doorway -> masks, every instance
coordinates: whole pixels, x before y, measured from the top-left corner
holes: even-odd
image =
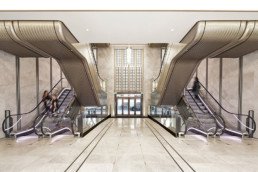
[[[137,117],[142,116],[142,98],[143,98],[142,94],[116,94],[115,97],[116,116],[119,117]]]

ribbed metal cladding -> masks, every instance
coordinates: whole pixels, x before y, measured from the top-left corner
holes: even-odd
[[[254,51],[258,50],[258,21],[248,21],[248,24],[246,30],[247,33],[244,35],[245,37],[244,41],[239,42],[239,44],[219,55],[218,57],[225,57],[236,58],[241,57],[245,55]]]
[[[39,49],[47,53],[56,59],[70,84],[75,90],[78,99],[83,106],[93,106],[100,105],[99,96],[98,94],[100,86],[94,85],[87,59],[80,54],[71,44],[77,42],[77,41],[62,23],[58,21],[18,21],[18,27],[20,32],[19,37],[23,40],[29,43]]]
[[[8,25],[7,26],[5,21],[0,21],[0,49],[4,51],[15,55],[19,57],[39,57],[40,55],[35,53],[31,51],[27,48],[20,44],[14,41],[15,39],[16,38],[12,38],[12,24],[13,23],[9,22],[10,24]]]
[[[94,65],[87,62],[87,59],[71,44],[79,42],[75,38],[62,22],[58,21],[5,21],[8,22],[9,28],[13,32],[10,32],[12,37],[16,37],[16,39],[9,39],[8,34],[4,29],[5,25],[3,21],[1,24],[3,25],[0,31],[0,43],[8,39],[8,45],[12,47],[9,51],[2,45],[0,45],[0,49],[19,56],[23,56],[25,54],[22,48],[25,47],[30,50],[30,55],[25,56],[36,57],[32,52],[36,52],[38,56],[47,57],[52,57],[56,59],[70,84],[74,89],[77,95],[78,99],[83,106],[100,106],[100,97],[104,94],[102,90],[100,90],[99,82],[94,81],[95,77],[92,77],[92,71],[89,69],[93,69],[88,65]],[[14,49],[18,47],[15,52]],[[12,23],[10,26],[10,22]]]
[[[169,71],[167,74],[167,80],[165,83],[165,87],[160,94],[161,98],[158,104],[161,105],[176,105],[180,99],[184,88],[186,87],[194,73],[196,69],[202,60],[207,57],[211,54],[217,51],[231,43],[239,37],[244,33],[244,29],[240,26],[244,24],[240,21],[201,21],[196,24],[188,33],[181,42],[188,44],[175,56],[170,65]]]

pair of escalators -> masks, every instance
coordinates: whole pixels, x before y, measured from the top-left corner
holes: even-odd
[[[74,95],[74,91],[68,88],[63,88],[59,93],[57,97],[58,99],[58,108],[56,112],[52,113],[44,109],[43,100],[37,106],[27,113],[19,114],[8,115],[4,120],[2,124],[2,129],[6,136],[7,137],[13,137],[17,138],[21,136],[25,136],[34,134],[40,136],[46,136],[53,137],[53,136],[68,132],[75,135],[79,135],[78,128],[76,124],[76,120],[80,107],[78,102]],[[62,79],[50,90],[49,94],[55,89]],[[40,112],[38,114],[38,108]]]
[[[243,114],[233,113],[226,110],[200,82],[201,90],[200,88],[200,93],[196,98],[191,89],[186,89],[183,96],[179,102],[177,107],[184,122],[183,121],[185,128],[183,133],[195,133],[200,134],[206,136],[219,136],[223,134],[232,135],[242,137],[252,137],[256,129],[256,124],[253,117],[249,115]]]

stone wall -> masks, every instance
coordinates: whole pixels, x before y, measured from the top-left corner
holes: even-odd
[[[147,115],[148,110],[148,106],[150,105],[151,98],[152,80],[156,77],[158,76],[160,64],[161,50],[160,48],[150,48],[149,46],[145,45],[137,45],[137,47],[142,48],[144,53],[144,60],[143,65],[144,65],[143,94],[143,115]],[[114,46],[110,46],[107,48],[99,48],[97,52],[98,52],[98,64],[99,68],[100,76],[107,81],[107,87],[108,105],[112,105],[112,115],[114,115],[114,105],[115,99],[114,94],[115,96],[114,87],[114,49],[120,47],[117,45],[112,45]]]
[[[37,105],[36,94],[36,58],[20,58],[20,99],[21,113],[29,112],[31,110]],[[37,114],[36,110],[33,114],[27,115],[23,115],[22,118],[21,122],[22,122],[21,126],[30,125],[30,123],[35,117]]]
[[[4,119],[4,114],[5,110],[10,110],[10,111],[15,113],[17,109],[16,108],[16,81],[15,60],[15,56],[12,55],[4,52],[2,51],[0,51],[0,74],[1,72],[0,79],[0,124],[1,126]],[[0,133],[0,138],[4,136],[1,128]]]
[[[250,110],[254,110],[255,120],[258,127],[258,100],[257,102],[258,94],[258,51],[256,51],[256,52],[248,54],[249,55],[244,56],[243,61],[243,86],[242,105],[242,109],[243,113],[247,113]],[[258,131],[257,132],[256,130],[255,137],[258,137]]]

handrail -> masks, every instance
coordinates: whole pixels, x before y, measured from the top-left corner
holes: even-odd
[[[95,54],[93,52],[93,47],[94,46],[90,45],[91,53],[93,57],[96,68],[97,73],[99,78],[103,81],[106,81],[104,79],[100,77],[99,70],[98,69],[98,65],[96,61]]]
[[[21,118],[14,123],[13,125],[8,128],[5,128],[5,126],[6,120],[12,116],[25,115],[30,113],[37,109],[39,106],[43,101],[43,99],[36,105],[35,109],[34,107],[31,111],[25,113],[19,114],[13,114],[8,116],[3,120],[2,125],[2,129],[5,134],[6,134],[6,131],[11,129],[18,124],[18,122],[23,118]],[[52,92],[54,89],[64,78],[61,78],[51,89],[49,92],[49,93],[53,93]]]
[[[202,113],[204,113],[205,115],[205,113],[200,107],[192,95],[189,90],[186,90],[194,101],[198,108],[198,109],[202,111]],[[213,117],[214,121],[215,124],[216,122],[216,128],[213,134],[214,136],[217,132],[218,128],[216,121],[216,119],[212,114],[211,116]],[[194,111],[193,110],[193,112],[194,112]],[[197,118],[198,118],[198,117],[197,116]],[[208,130],[209,132],[209,129]]]
[[[14,114],[8,116],[13,116],[24,115],[28,114],[32,112],[38,108],[41,103],[42,103],[44,99],[42,97],[42,100],[37,104],[35,108],[34,108],[28,112],[19,114]],[[61,78],[52,88],[49,92],[48,94],[52,93],[52,92],[54,89],[64,78]]]
[[[166,47],[165,52],[163,58],[161,62],[159,73],[158,76],[152,81],[154,82],[160,77],[163,65],[164,61],[165,61],[165,57],[166,57],[168,51],[168,47]]]
[[[203,85],[200,81],[199,83],[211,97],[218,105],[220,108],[229,114],[234,115],[234,117],[238,120],[240,124],[247,128],[251,130],[253,130],[254,133],[256,129],[256,123],[254,119],[250,116],[246,114],[239,114],[231,112],[230,112],[223,107],[213,96]],[[243,116],[245,116],[253,121],[254,127],[255,128],[251,128],[242,123],[242,121],[237,118],[236,115]]]
[[[202,82],[199,82],[200,84],[205,90],[212,98],[214,101],[215,99],[215,101],[219,106],[219,107],[228,113],[231,114],[235,115],[248,116],[247,114],[239,114],[227,111],[216,99],[217,98],[213,98],[215,97],[203,86],[204,85],[200,83]]]
[[[61,103],[58,107],[57,110],[59,110],[59,109],[62,105],[64,101],[65,101],[69,94],[70,94],[71,90],[69,90],[68,94],[67,94]]]

